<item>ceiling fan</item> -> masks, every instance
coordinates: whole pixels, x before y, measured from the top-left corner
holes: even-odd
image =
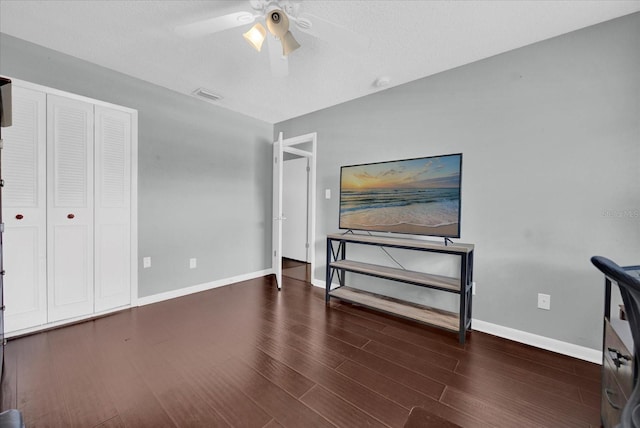
[[[201,37],[234,28],[248,26],[259,21],[242,35],[256,50],[261,51],[262,45],[266,39],[268,49],[271,71],[274,76],[281,77],[288,75],[288,55],[295,50],[300,47],[291,30],[303,32],[356,53],[368,48],[369,44],[368,38],[324,19],[307,13],[300,13],[300,6],[301,0],[250,0],[249,3],[253,11],[241,11],[197,21],[176,27],[175,31],[184,37],[194,38]],[[263,27],[262,22],[266,24],[268,31]]]

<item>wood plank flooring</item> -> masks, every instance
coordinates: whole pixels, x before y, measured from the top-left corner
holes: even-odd
[[[323,291],[297,278],[308,274],[307,270],[290,263],[284,271],[283,290],[279,293],[269,276],[122,312],[100,319],[8,341],[6,348],[5,376],[2,385],[2,409],[21,408],[28,427],[296,427],[402,427],[412,407],[419,406],[462,427],[599,427],[600,366],[472,331],[464,347],[458,344],[457,335],[334,301],[326,308]]]

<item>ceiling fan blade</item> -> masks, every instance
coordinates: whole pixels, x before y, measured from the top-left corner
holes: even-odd
[[[288,62],[288,58],[282,54],[283,50],[281,42],[275,38],[272,34],[268,32],[267,35],[267,42],[270,66],[273,77],[286,77],[289,72]]]
[[[243,11],[207,19],[175,27],[175,32],[184,37],[191,38],[195,38],[237,27],[253,23],[259,15],[255,15],[249,12]]]
[[[370,42],[369,38],[314,15],[303,13],[296,18],[290,18],[295,21],[296,28],[301,31],[342,48],[357,53],[368,49]]]

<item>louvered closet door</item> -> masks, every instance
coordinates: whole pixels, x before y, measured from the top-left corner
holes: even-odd
[[[47,106],[47,159],[48,215],[47,228],[48,238],[47,245],[48,264],[48,322],[56,321],[94,313],[93,251],[93,105],[88,103],[60,96],[48,95]]]
[[[95,310],[98,312],[130,304],[131,300],[131,252],[130,248],[131,236],[130,220],[131,212],[131,114],[96,105],[95,110],[95,294]]]
[[[46,160],[46,94],[13,85],[13,125],[3,129],[4,146],[2,158],[2,170],[5,183],[3,190],[3,208],[5,231],[3,239],[5,276],[4,280],[5,314],[5,331],[10,332],[44,324],[47,320],[46,235],[46,186],[45,182]]]

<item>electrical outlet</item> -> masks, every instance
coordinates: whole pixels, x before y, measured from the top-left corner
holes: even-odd
[[[150,268],[151,266],[151,257],[144,257],[143,260],[143,268]]]
[[[192,269],[196,268],[197,266],[197,259],[195,258],[190,258],[189,263],[189,268]]]
[[[538,296],[538,307],[539,309],[550,310],[550,295],[546,294],[539,293]]]

